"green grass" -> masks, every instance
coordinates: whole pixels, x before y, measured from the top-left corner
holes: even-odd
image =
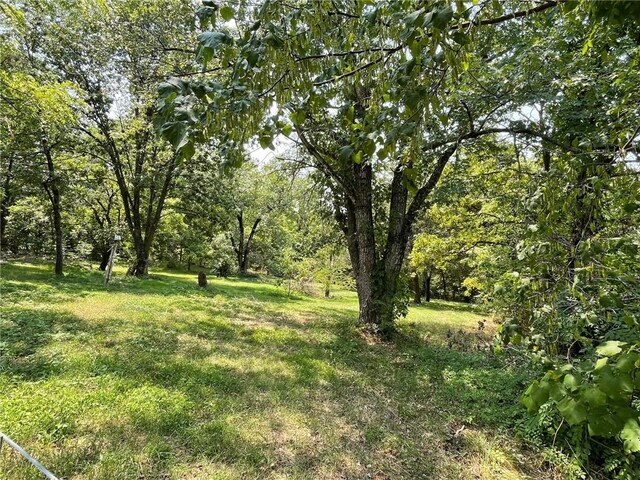
[[[197,288],[195,274],[160,271],[147,280],[124,278],[122,269],[111,286],[103,287],[101,273],[81,266],[70,268],[63,279],[56,280],[49,265],[22,263],[3,264],[1,272],[0,367],[0,428],[63,479],[254,479],[371,478],[376,479],[543,478],[541,459],[514,440],[514,424],[523,416],[517,401],[528,375],[512,363],[477,348],[473,335],[484,316],[465,305],[441,302],[411,308],[408,317],[400,322],[400,335],[391,344],[364,338],[356,327],[357,303],[353,292],[338,291],[329,299],[287,294],[287,290],[260,279],[212,279],[207,291]],[[6,447],[0,456],[0,479],[35,479],[40,477]]]

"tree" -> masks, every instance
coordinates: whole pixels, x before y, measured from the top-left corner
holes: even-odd
[[[99,261],[99,268],[102,272],[106,269],[114,236],[126,233],[126,227],[123,223],[123,213],[117,187],[108,170],[102,162],[95,162],[92,157],[92,144],[74,147],[74,174],[69,180],[69,196],[74,199],[73,204],[67,207],[76,220],[76,232],[74,236],[77,243],[83,242],[89,245],[91,258]]]
[[[541,128],[579,149],[560,151],[547,144],[537,152],[541,181],[525,199],[527,227],[507,270],[496,287],[496,303],[506,319],[500,331],[503,342],[528,347],[540,374],[523,395],[523,404],[554,428],[552,441],[575,457],[585,470],[602,470],[608,478],[636,478],[640,472],[637,398],[639,385],[629,380],[639,375],[634,361],[638,354],[638,286],[640,279],[638,256],[638,179],[636,166],[640,119],[637,108],[638,98],[638,3],[620,2],[607,11],[593,3],[593,24],[585,28],[584,22],[568,21],[562,28],[549,33],[541,44],[543,50],[561,53],[542,57],[535,66],[542,83],[554,69],[564,68],[573,73],[563,84],[562,95],[546,95]]]
[[[544,29],[536,30],[536,18],[557,18],[557,3],[485,2],[474,10],[439,2],[420,7],[398,2],[381,4],[328,2],[293,5],[268,1],[259,7],[238,10],[238,31],[228,30],[216,16],[217,9],[207,3],[198,11],[204,25],[214,28],[199,35],[198,59],[219,71],[229,70],[226,80],[185,82],[176,79],[162,86],[160,103],[165,126],[180,121],[189,134],[184,149],[189,150],[205,136],[216,135],[229,151],[246,140],[248,135],[256,135],[263,146],[269,146],[276,135],[287,135],[305,151],[314,167],[321,171],[333,196],[334,215],[346,238],[358,291],[361,322],[384,333],[391,331],[398,310],[394,302],[400,273],[417,216],[427,207],[446,165],[461,145],[501,131],[548,138],[525,123],[511,123],[512,114],[519,109],[524,96],[516,87],[488,96],[497,69],[518,69],[517,53],[497,55],[515,36],[522,26],[512,24],[515,19],[527,19],[531,32],[541,36]],[[228,116],[241,116],[242,126]],[[186,108],[191,115],[181,115]]]
[[[518,150],[513,139],[505,138],[493,140],[486,138],[461,151],[445,170],[433,205],[423,213],[416,226],[416,236],[410,256],[410,267],[429,284],[428,293],[433,289],[432,280],[438,281],[437,271],[441,273],[440,280],[446,275],[447,289],[454,299],[470,299],[474,296],[488,301],[493,289],[493,285],[510,265],[512,254],[530,224],[525,206],[525,200],[543,180],[538,173],[541,169],[538,159]]]
[[[281,230],[286,230],[298,187],[297,179],[281,169],[278,160],[262,165],[246,162],[237,169],[222,170],[219,152],[203,150],[189,160],[189,167],[177,182],[176,188],[178,201],[172,208],[184,215],[184,222],[201,243],[212,244],[220,234],[224,234],[234,257],[235,268],[241,274],[245,274],[252,263],[257,266],[269,269],[268,264],[274,265],[273,258],[278,256],[284,234]]]
[[[14,31],[27,55],[39,60],[42,69],[56,75],[60,80],[74,82],[86,103],[79,129],[101,154],[96,154],[115,178],[136,258],[129,272],[139,276],[147,275],[149,257],[164,205],[181,165],[181,159],[166,142],[155,135],[152,123],[153,92],[164,75],[190,72],[190,62],[181,60],[189,51],[188,38],[192,23],[189,6],[185,2],[171,0],[151,2],[121,0],[107,3],[81,1],[69,4],[54,1],[22,2],[19,7],[19,21],[13,22]],[[174,147],[179,145],[180,139],[174,139]]]
[[[56,79],[44,74],[37,78],[28,73],[29,64],[23,59],[22,65],[27,72],[13,69],[0,72],[0,85],[4,91],[5,108],[2,109],[2,125],[11,133],[9,147],[18,149],[7,153],[9,159],[4,178],[2,206],[2,235],[9,211],[9,205],[13,199],[12,184],[17,168],[15,164],[20,156],[22,161],[29,164],[29,170],[33,180],[42,186],[51,204],[55,245],[55,275],[63,275],[64,246],[61,203],[61,191],[63,187],[59,162],[64,153],[63,149],[70,142],[65,133],[77,123],[76,109],[80,104],[73,84],[66,82],[58,83]],[[20,139],[14,139],[19,131]],[[27,170],[23,164],[22,169]]]

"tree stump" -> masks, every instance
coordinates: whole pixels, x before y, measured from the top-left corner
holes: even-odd
[[[198,285],[202,288],[206,288],[207,286],[207,278],[205,273],[201,271],[201,272],[198,273]]]

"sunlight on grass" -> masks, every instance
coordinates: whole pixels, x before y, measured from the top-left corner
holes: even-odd
[[[161,271],[147,280],[124,278],[122,269],[111,286],[104,288],[101,273],[78,266],[62,279],[53,279],[49,266],[19,263],[2,265],[0,426],[61,478],[77,480],[99,479],[394,478],[537,478],[536,470],[515,459],[521,448],[511,439],[514,423],[522,414],[516,398],[528,378],[526,372],[450,335],[461,330],[472,338],[486,316],[466,305],[441,302],[411,308],[408,317],[400,322],[401,334],[393,344],[367,343],[356,330],[357,302],[353,292],[339,291],[330,300],[293,294],[263,279],[212,279],[207,290],[198,289],[194,274]],[[0,478],[21,479],[39,478],[20,459],[4,450],[0,458]],[[468,429],[463,440],[453,443],[452,431],[463,423]]]

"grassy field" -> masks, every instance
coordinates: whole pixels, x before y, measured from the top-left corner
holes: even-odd
[[[514,438],[514,424],[523,416],[516,400],[527,380],[526,372],[478,347],[473,334],[485,317],[458,303],[433,302],[428,306],[412,307],[395,342],[386,344],[364,338],[356,328],[357,304],[353,292],[338,292],[329,300],[293,294],[264,280],[212,279],[206,292],[197,287],[195,274],[155,271],[150,280],[123,278],[122,271],[108,289],[102,286],[102,273],[80,266],[69,268],[65,278],[56,281],[49,266],[25,263],[3,264],[1,270],[0,369],[0,428],[63,479],[405,479],[501,479],[548,478],[539,455],[523,448]],[[6,447],[0,456],[0,479],[42,479]],[[485,329],[487,337],[493,326],[487,321]]]

